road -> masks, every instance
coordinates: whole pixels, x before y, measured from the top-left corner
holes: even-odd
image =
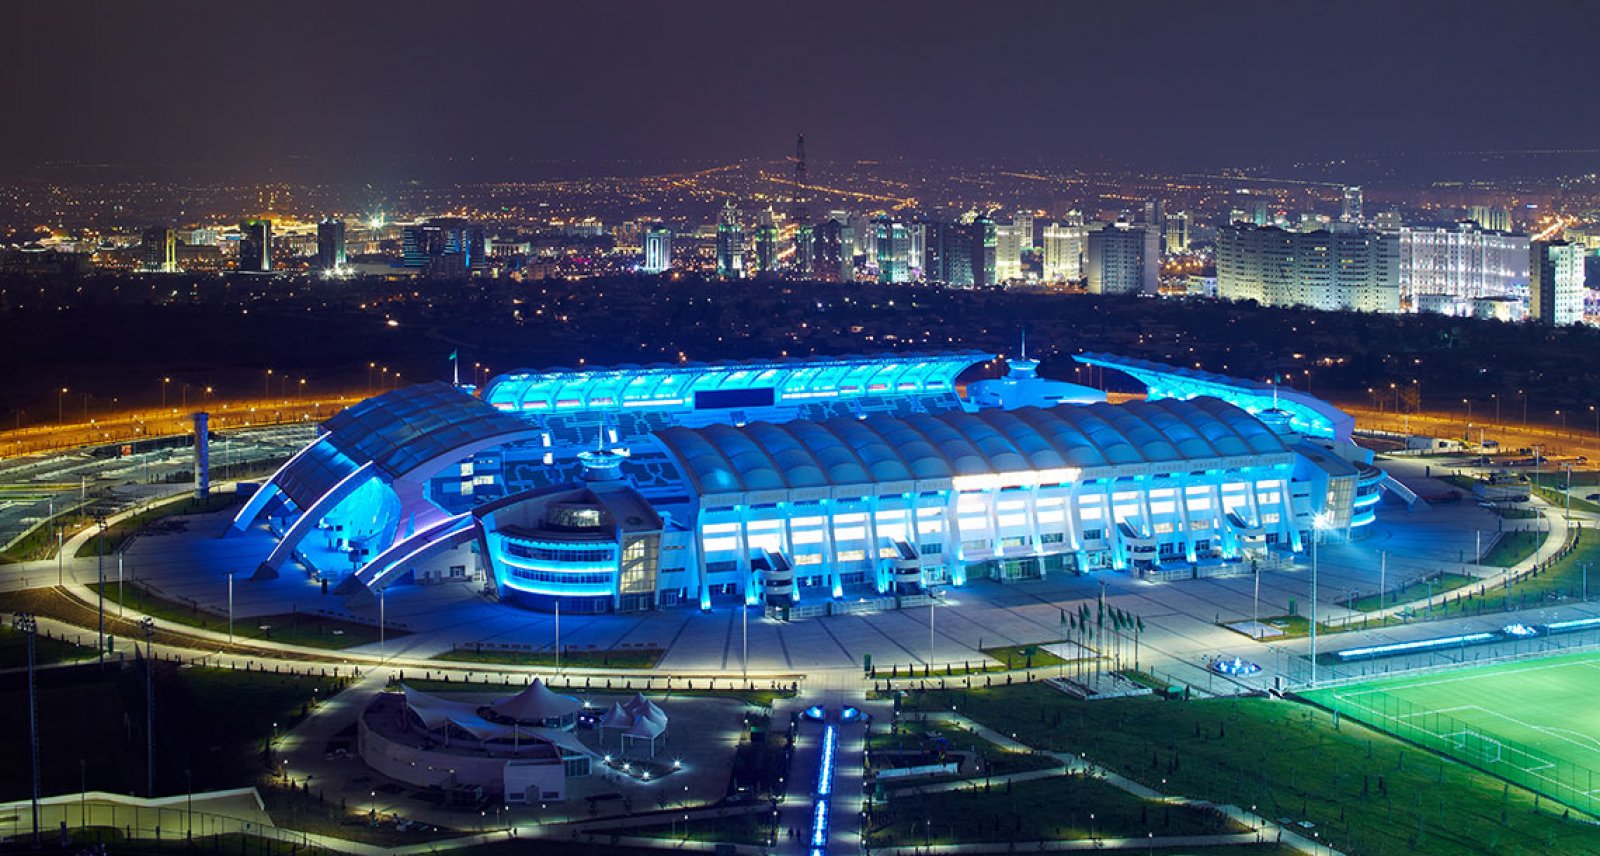
[[[113,457],[96,457],[86,449],[63,452],[47,452],[0,460],[0,550],[55,513],[61,514],[84,506],[107,516],[132,507],[152,498],[181,491],[190,481],[194,456],[191,447],[176,447]],[[238,430],[214,437],[210,451],[213,477],[217,482],[237,471],[287,457],[311,439],[315,429],[311,425],[295,424]]]

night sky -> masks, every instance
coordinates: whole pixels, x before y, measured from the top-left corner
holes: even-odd
[[[0,170],[14,175],[49,161],[111,162],[139,169],[175,164],[225,164],[241,178],[296,178],[296,170],[335,165],[373,180],[438,177],[468,159],[492,172],[511,162],[634,160],[708,162],[783,157],[803,130],[814,160],[926,158],[978,164],[1043,162],[1073,167],[1197,168],[1443,150],[1590,148],[1600,141],[1600,115],[1591,96],[1600,63],[1594,40],[1600,4],[1569,2],[1169,2],[548,2],[85,2],[9,0],[0,11],[0,101],[8,115],[0,139]]]

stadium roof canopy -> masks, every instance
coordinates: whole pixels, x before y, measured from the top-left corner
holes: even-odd
[[[1254,414],[1275,408],[1290,413],[1292,427],[1303,434],[1348,441],[1354,428],[1354,418],[1331,404],[1301,391],[1277,385],[1150,361],[1107,354],[1090,352],[1074,356],[1077,362],[1113,369],[1128,374],[1146,386],[1148,396],[1153,399],[1164,398],[1187,399],[1203,396],[1219,398]]]
[[[347,408],[323,423],[324,434],[289,460],[246,503],[232,522],[234,532],[248,528],[276,495],[284,496],[307,517],[286,533],[268,562],[275,568],[318,519],[374,478],[391,490],[405,480],[425,480],[443,466],[491,445],[537,438],[537,433],[525,421],[502,413],[446,383],[433,382],[390,391]],[[412,524],[426,528],[447,515],[424,498],[421,489],[395,493]]]
[[[1000,411],[952,412],[776,424],[760,422],[741,427],[666,428],[655,435],[702,494],[950,478],[1073,468],[1082,469],[1286,453],[1288,448],[1268,427],[1241,409],[1217,399],[1205,398],[1186,401],[1168,400]]]
[[[707,392],[713,399],[720,393],[725,397],[711,406],[746,406],[795,405],[815,400],[954,391],[956,376],[973,365],[993,358],[992,354],[976,351],[956,352],[790,358],[783,360],[635,365],[574,369],[521,370],[497,376],[484,391],[484,399],[499,410],[516,412],[569,413],[597,410],[650,409],[686,409],[708,405]],[[761,391],[772,389],[771,401],[748,399],[748,404],[738,405],[738,390]]]
[[[480,443],[486,438],[527,431],[527,425],[440,381],[401,388],[357,403],[335,415],[322,424],[333,446],[357,463],[372,462],[387,475],[396,478],[453,449]]]

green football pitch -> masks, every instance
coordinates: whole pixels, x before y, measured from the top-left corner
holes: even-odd
[[[1592,814],[1600,809],[1600,667],[1600,652],[1587,652],[1374,681],[1305,693],[1307,698],[1347,716],[1445,754]]]

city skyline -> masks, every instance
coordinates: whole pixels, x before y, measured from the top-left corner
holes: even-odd
[[[53,163],[158,173],[175,165],[253,180],[425,181],[455,176],[581,173],[599,162],[700,163],[782,157],[793,133],[806,133],[817,163],[877,159],[938,159],[977,164],[1044,162],[1087,168],[1187,169],[1339,162],[1440,152],[1555,152],[1588,149],[1600,123],[1550,83],[1591,79],[1600,63],[1581,43],[1590,8],[1571,2],[1538,16],[1501,14],[1487,3],[1228,5],[1223,6],[899,3],[793,9],[732,4],[609,4],[602,12],[565,6],[479,3],[459,11],[460,38],[438,39],[427,4],[275,4],[269,9],[224,11],[193,3],[164,4],[156,11],[111,3],[14,3],[0,91],[31,131],[0,140],[4,172],[26,175]],[[139,98],[104,96],[112,80],[137,82]]]

